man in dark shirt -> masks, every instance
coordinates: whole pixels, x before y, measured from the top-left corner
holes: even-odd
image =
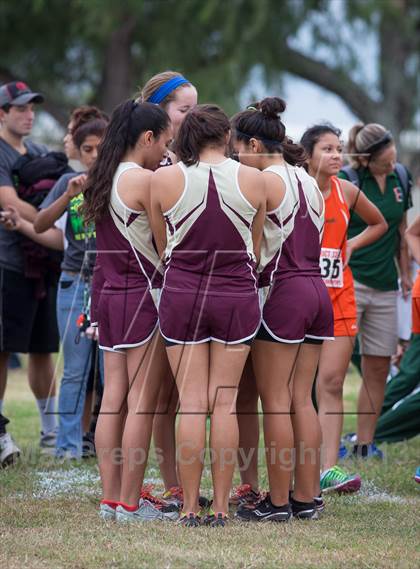
[[[24,275],[23,258],[20,233],[7,231],[0,223],[0,461],[10,462],[9,452],[16,456],[19,450],[6,433],[5,425],[9,422],[1,415],[7,379],[8,359],[11,352],[29,353],[28,364],[28,375],[29,383],[37,401],[41,419],[41,446],[46,450],[54,448],[56,420],[55,415],[55,392],[53,360],[51,354],[58,351],[58,336],[55,305],[56,287],[52,282],[47,288],[46,296],[40,300],[35,294],[35,282]],[[3,85],[0,90],[0,208],[15,207],[22,217],[32,222],[37,212],[36,208],[19,198],[12,177],[12,169],[19,157],[27,153],[38,155],[48,152],[45,146],[36,144],[25,138],[31,131],[35,114],[34,105],[43,102],[43,96],[30,90],[26,84],[18,81]]]

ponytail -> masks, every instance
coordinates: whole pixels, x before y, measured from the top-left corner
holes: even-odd
[[[248,143],[251,138],[255,138],[261,141],[268,153],[273,154],[277,153],[282,154],[287,163],[294,165],[302,165],[305,161],[305,151],[301,146],[294,143],[286,134],[286,128],[281,120],[280,115],[286,108],[285,101],[277,97],[267,97],[261,101],[252,104],[246,110],[236,114],[232,119],[232,126],[235,130],[235,137],[239,140]]]
[[[361,122],[352,127],[349,133],[347,149],[350,156],[350,162],[352,167],[356,169],[362,167],[361,154],[366,159],[371,160],[375,154],[377,155],[388,146],[393,143],[392,135],[386,128],[379,124],[375,123],[370,123],[365,125]]]
[[[104,138],[99,146],[97,160],[89,172],[84,191],[84,202],[82,211],[86,222],[97,221],[103,217],[108,211],[110,195],[114,175],[125,154],[135,146],[142,132],[152,131],[154,136],[158,137],[169,125],[169,117],[163,109],[156,105],[149,103],[137,103],[131,99],[119,105],[113,112],[110,122],[105,132]]]
[[[362,131],[364,127],[364,123],[358,123],[352,127],[349,132],[347,146],[347,151],[349,155],[349,159],[352,166],[357,169],[361,166],[360,161],[357,155],[360,151],[356,148],[356,139],[358,134]]]

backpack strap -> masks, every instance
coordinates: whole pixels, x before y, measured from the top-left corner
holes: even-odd
[[[395,166],[394,172],[395,172],[401,184],[404,196],[407,200],[408,197],[408,203],[410,203],[411,189],[412,182],[410,176],[406,167],[402,164],[398,162]],[[348,165],[341,168],[341,171],[345,173],[351,183],[360,188],[360,182],[357,170]]]
[[[351,183],[353,183],[356,187],[360,187],[359,176],[357,170],[348,165],[341,168],[341,171],[345,173]]]
[[[406,168],[403,164],[400,163],[396,163],[395,169],[395,173],[396,173],[398,178],[401,183],[404,194],[406,195],[410,193],[410,186],[411,186],[408,172]]]

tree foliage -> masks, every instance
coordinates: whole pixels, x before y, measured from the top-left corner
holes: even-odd
[[[239,94],[257,65],[267,86],[280,88],[282,73],[286,71],[313,82],[338,95],[361,120],[384,122],[397,133],[412,126],[419,99],[419,55],[420,9],[416,0],[228,0],[49,0],[22,0],[0,3],[0,82],[21,78],[47,95],[47,110],[62,123],[69,108],[82,102],[95,102],[109,111],[121,100],[130,95],[154,73],[171,68],[184,72],[199,87],[200,99],[218,102],[231,112],[237,108]],[[363,47],[366,37],[376,37],[378,48],[373,72],[365,74]]]

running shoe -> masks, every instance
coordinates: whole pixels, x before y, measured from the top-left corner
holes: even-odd
[[[418,467],[417,468],[415,472],[414,479],[417,483],[420,483],[420,466]]]
[[[293,517],[302,520],[315,520],[319,519],[319,514],[316,505],[315,501],[307,503],[298,501],[292,498],[291,501],[291,505],[292,513]]]
[[[224,513],[220,512],[215,513],[213,510],[210,510],[208,514],[205,517],[202,524],[211,527],[225,527],[229,520],[228,516]]]
[[[115,520],[116,514],[116,509],[119,503],[115,502],[105,501],[101,501],[100,504],[99,511],[99,515],[103,520],[107,521],[111,520]]]
[[[265,522],[284,522],[290,520],[292,513],[289,503],[278,507],[272,504],[269,494],[268,494],[252,508],[250,508],[245,505],[241,506],[236,513],[235,517],[242,521]]]
[[[342,443],[345,444],[351,443],[353,444],[357,442],[357,434],[354,432],[353,432],[345,434],[342,438]]]
[[[207,497],[199,495],[199,505],[201,509],[205,510],[210,508],[212,503],[212,500],[208,499]]]
[[[323,499],[322,494],[321,494],[318,496],[314,497],[314,499],[315,507],[318,512],[318,513],[322,513],[325,509],[325,502]]]
[[[40,436],[40,450],[42,455],[50,456],[54,456],[55,454],[57,435],[57,429],[53,429],[55,430],[49,432],[45,432],[41,431]]]
[[[172,521],[176,521],[179,516],[178,509],[173,505],[167,505],[159,507],[159,505],[153,503],[146,499],[141,497],[138,504],[138,507],[131,508],[122,504],[120,504],[116,507],[115,518],[117,522],[127,523],[134,522],[161,521],[169,520]]]
[[[255,492],[250,484],[242,484],[234,489],[229,499],[229,504],[234,506],[238,506],[246,504],[251,506],[254,505],[260,501],[262,497],[261,492]]]
[[[169,504],[174,504],[181,510],[183,506],[183,490],[181,486],[175,486],[164,492],[162,496],[162,499]],[[199,496],[199,504],[200,508],[205,509],[211,506],[211,500],[203,496]]]
[[[333,467],[328,469],[321,475],[320,482],[321,491],[324,493],[336,492],[341,493],[350,493],[359,491],[361,484],[361,479],[359,475],[348,475],[343,469],[336,465]]]
[[[185,527],[197,527],[201,525],[201,517],[193,512],[189,512],[189,513],[182,512],[180,517],[177,523]]]
[[[149,484],[143,486],[141,491],[140,498],[144,500],[162,512],[165,518],[174,521],[178,520],[179,516],[179,508],[174,504],[168,503],[167,501],[163,500],[156,496],[151,493],[153,489],[153,485]]]
[[[94,433],[90,432],[86,432],[83,436],[82,443],[82,458],[84,459],[95,458],[96,456],[96,451],[94,439]]]
[[[10,434],[6,433],[0,436],[0,467],[4,468],[10,465],[15,464],[21,453],[20,449],[17,446],[14,442]]]
[[[159,520],[160,521],[165,519],[163,514],[160,509],[147,500],[140,498],[138,505],[138,507],[132,508],[119,504],[116,509],[115,518],[117,522],[122,523],[142,522]]]
[[[338,453],[338,459],[341,460],[345,460],[345,459],[349,458],[350,454],[349,449],[344,445],[346,444],[340,444],[340,445]]]
[[[383,460],[383,452],[373,443],[368,444],[355,444],[352,451],[352,456],[356,458],[361,458],[365,459],[374,458],[379,460]]]
[[[183,491],[182,487],[178,486],[174,486],[168,490],[163,493],[162,498],[166,503],[176,505],[180,509],[182,509],[183,501]]]

